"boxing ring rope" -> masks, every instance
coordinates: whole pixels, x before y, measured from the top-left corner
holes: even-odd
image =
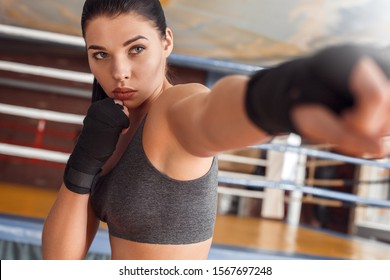
[[[91,74],[80,72],[66,70],[62,70],[54,68],[18,63],[5,61],[0,61],[0,70],[19,73],[21,74],[25,74],[38,76],[51,78],[71,81],[76,82],[91,84],[93,81],[93,75]]]
[[[43,149],[27,147],[16,145],[0,143],[0,154],[9,156],[24,157],[22,158],[36,159],[54,162],[59,163],[66,163],[70,154],[60,152],[50,151]]]
[[[280,145],[269,143],[266,144],[256,145],[252,148],[257,148],[276,151],[283,153],[287,152],[291,152],[319,158],[332,160],[344,162],[359,165],[367,165],[381,168],[390,169],[390,162],[385,162],[385,160],[370,160],[361,158],[357,158],[329,152],[316,149],[312,149],[304,147],[298,147],[290,145]]]
[[[0,113],[17,116],[30,118],[35,119],[42,119],[50,121],[65,123],[82,125],[83,120],[84,116],[73,114],[56,112],[52,111],[25,107],[0,103]]]
[[[265,199],[265,195],[260,189],[271,189],[289,191],[291,196],[285,199],[302,203],[303,199],[302,194],[312,195],[354,205],[390,208],[390,201],[373,199],[352,194],[347,194],[336,191],[320,189],[294,180],[287,180],[282,178],[278,181],[270,181],[264,176],[220,171],[218,179],[220,184],[250,187],[255,190],[249,190],[220,186],[218,188],[218,193],[238,196]],[[247,148],[257,149],[301,156],[307,156],[326,160],[320,165],[337,165],[341,162],[363,166],[363,165],[386,169],[390,169],[390,163],[385,160],[371,160],[350,157],[334,153],[296,145],[268,143]],[[211,59],[177,54],[172,54],[168,61],[175,65],[203,69],[221,74],[249,74],[261,69],[261,67]],[[88,84],[92,83],[93,77],[90,73],[79,72],[6,61],[0,61],[0,70],[17,73],[40,76],[44,77]],[[4,25],[0,24],[0,36],[5,36],[11,38],[20,38],[48,43],[64,45],[80,48],[85,48],[84,42],[81,37]],[[84,116],[23,107],[5,104],[0,104],[0,113],[36,119],[81,125]],[[4,143],[0,143],[0,154],[12,156],[32,158],[65,164],[70,154],[36,148],[26,147]],[[221,154],[219,160],[265,167],[267,164],[267,160],[237,156],[233,155]],[[48,85],[36,85],[30,82],[26,82],[26,87],[35,86],[40,89],[53,87],[53,91],[64,95],[70,89],[69,95],[76,95],[86,97],[85,92],[73,92],[77,89]],[[3,79],[0,82],[8,83],[12,86],[24,86],[15,80]],[[333,180],[332,185],[346,183],[346,180],[339,180],[337,184]],[[289,210],[299,211],[291,205]],[[378,185],[388,181],[377,181]],[[297,221],[298,211],[293,219]],[[320,181],[312,180],[313,185]],[[62,93],[57,90],[61,89]]]
[[[336,164],[335,162],[344,162],[359,165],[367,165],[386,169],[390,169],[390,162],[386,162],[386,160],[372,160],[353,157],[342,155],[335,153],[299,146],[300,147],[284,144],[278,144],[267,143],[247,147],[249,148],[265,150],[273,150],[282,153],[291,152],[310,156],[330,160]],[[82,125],[84,117],[83,115],[72,114],[40,109],[32,108],[0,103],[0,113],[5,114],[30,118],[35,119],[43,119],[50,121],[72,124]],[[223,154],[218,157],[223,160],[255,165],[265,165],[267,161],[262,159],[253,158],[249,158],[241,156],[227,154]]]
[[[308,194],[319,196],[325,198],[333,199],[341,201],[355,204],[357,206],[368,206],[377,207],[390,208],[390,201],[384,200],[383,201],[362,197],[356,195],[343,193],[339,192],[315,188],[311,186],[299,185],[293,182],[284,181],[276,182],[261,180],[254,180],[239,178],[234,178],[222,176],[219,176],[218,181],[222,183],[238,185],[246,186],[254,188],[267,188],[278,189],[288,191],[299,191],[303,193]]]
[[[206,69],[210,71],[214,71],[227,74],[231,73],[240,74],[249,74],[261,69],[262,67],[228,61],[185,55],[174,53],[172,53],[169,58],[169,63],[179,66],[202,69]],[[17,38],[40,41],[71,46],[81,48],[85,48],[85,44],[83,38],[76,36],[69,35],[50,32],[0,24],[0,35]]]
[[[390,208],[390,201],[382,201],[339,192],[315,188],[311,186],[301,185],[291,181],[267,181],[264,176],[245,174],[232,172],[220,171],[218,177],[219,183],[231,185],[239,185],[256,189],[267,188],[278,189],[288,191],[298,191],[304,193],[337,200],[353,204],[377,207]],[[390,163],[388,162],[363,159],[346,156],[324,151],[317,150],[304,147],[296,147],[291,145],[271,144],[263,144],[250,147],[254,149],[269,150],[274,150],[281,153],[290,152],[317,157],[325,159],[341,161],[354,164],[362,165],[366,165],[388,169],[390,168]],[[84,116],[38,109],[5,104],[0,104],[0,113],[5,114],[36,119],[44,119],[50,121],[68,123],[81,125]],[[0,143],[0,154],[21,157],[31,158],[62,163],[66,163],[69,154],[59,152],[2,143]],[[240,156],[220,154],[219,160],[231,161],[236,162],[261,166],[266,165],[266,160],[258,159],[250,159]],[[220,192],[240,194],[244,196],[250,196],[250,191],[228,190],[222,187]],[[263,198],[262,194],[256,194],[252,196],[258,198]]]

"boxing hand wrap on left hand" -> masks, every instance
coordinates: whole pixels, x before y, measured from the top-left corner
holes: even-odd
[[[270,134],[289,133],[299,133],[295,127],[291,117],[291,111],[294,106],[300,104],[316,104],[323,105],[337,114],[341,113],[346,109],[352,107],[355,101],[354,97],[349,86],[350,80],[354,67],[361,58],[368,57],[374,60],[388,77],[390,77],[390,59],[377,49],[351,45],[342,45],[325,49],[310,57],[296,59],[282,64],[274,68],[259,71],[252,76],[248,83],[245,104],[246,110],[249,117],[258,127]]]
[[[89,193],[91,188],[96,181],[96,175],[100,172],[102,167],[106,161],[113,153],[122,130],[128,127],[130,123],[128,118],[122,110],[122,106],[114,103],[113,99],[107,98],[96,102],[91,105],[84,120],[84,125],[76,145],[67,163],[64,174],[64,183],[67,188],[75,193],[84,194]]]

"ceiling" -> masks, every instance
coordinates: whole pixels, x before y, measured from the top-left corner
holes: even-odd
[[[173,29],[175,40],[175,52],[179,54],[234,61],[254,65],[268,65],[318,49],[327,45],[345,42],[366,43],[385,48],[390,48],[390,17],[388,13],[390,9],[390,1],[386,0],[229,0],[196,1],[192,0],[161,0],[164,8],[169,26]],[[80,35],[80,29],[79,25],[82,1],[78,0],[0,0],[0,24],[7,24],[73,35]]]

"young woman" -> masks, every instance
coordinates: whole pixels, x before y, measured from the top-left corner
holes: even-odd
[[[173,33],[166,25],[163,10],[158,0],[86,0],[83,11],[82,24],[90,68],[96,79],[92,104],[85,119],[83,130],[65,169],[64,182],[44,226],[42,247],[44,259],[84,259],[102,219],[108,224],[113,259],[206,259],[211,245],[217,205],[217,161],[215,157],[219,152],[239,148],[269,140],[274,134],[296,132],[314,141],[332,143],[342,152],[358,156],[369,153],[378,157],[387,154],[381,140],[389,130],[388,111],[390,107],[390,90],[388,78],[389,64],[369,49],[346,46],[330,48],[310,57],[298,59],[258,73],[252,77],[234,76],[223,78],[211,90],[200,84],[172,85],[166,77],[167,60],[173,49]]]

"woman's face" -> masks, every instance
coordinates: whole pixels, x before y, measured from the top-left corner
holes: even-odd
[[[173,40],[171,31],[167,29],[165,38],[161,38],[160,32],[154,27],[152,22],[147,20],[143,17],[133,13],[112,17],[100,16],[89,21],[86,27],[85,38],[88,55],[89,64],[91,71],[109,97],[122,100],[127,108],[137,108],[146,101],[151,100],[159,95],[167,84],[165,76],[166,61],[173,48]]]

